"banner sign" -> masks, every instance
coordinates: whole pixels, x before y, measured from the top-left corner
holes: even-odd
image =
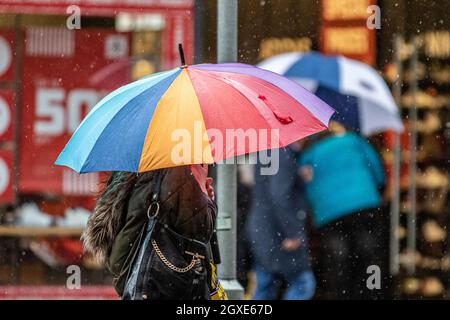
[[[321,15],[322,21],[319,45],[321,51],[326,54],[340,54],[366,63],[372,65],[375,63],[376,53],[376,36],[374,28],[369,28],[367,22],[376,13],[371,6],[376,4],[376,0],[322,0],[321,5]]]
[[[13,179],[12,173],[13,167],[13,155],[12,151],[4,150],[0,150],[0,204],[11,203],[14,201],[13,183],[12,179]]]
[[[323,21],[328,22],[356,20],[365,20],[368,16],[367,12],[367,8],[376,1],[370,0],[322,0],[322,17]]]
[[[15,57],[13,49],[14,47],[14,31],[6,31],[0,30],[0,81],[13,81],[14,71],[14,61]]]
[[[321,28],[321,39],[320,43],[321,51],[328,54],[341,54],[350,58],[364,62],[371,65],[375,62],[375,32],[366,28],[365,26],[354,26],[338,27],[325,25]]]
[[[110,16],[115,15],[119,12],[131,12],[142,13],[153,12],[157,10],[161,11],[170,9],[183,10],[189,10],[193,8],[194,0],[111,0],[103,1],[81,0],[2,0],[0,3],[0,12],[9,13],[34,14],[66,14],[68,7],[75,5],[80,9],[82,15],[99,15]]]
[[[101,29],[89,29],[72,31],[62,28],[39,27],[26,29],[25,34],[22,85],[22,102],[19,153],[19,191],[26,193],[34,192],[73,195],[88,195],[98,190],[98,174],[79,175],[67,168],[53,166],[54,162],[70,137],[89,110],[105,95],[116,88],[118,82],[129,82],[129,70],[123,68],[118,71],[112,66],[123,63],[130,55],[130,34]],[[113,69],[114,81],[106,74]],[[98,81],[97,74],[103,74],[102,81]]]
[[[14,137],[13,133],[14,113],[14,94],[13,90],[7,89],[0,89],[0,142],[13,141]]]

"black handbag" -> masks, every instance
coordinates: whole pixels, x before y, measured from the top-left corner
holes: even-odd
[[[147,211],[148,221],[143,231],[142,241],[127,278],[122,299],[127,300],[204,300],[210,299],[209,288],[211,270],[210,263],[210,255],[208,249],[208,244],[186,237],[176,232],[167,225],[161,222],[159,196],[164,171],[160,170],[155,173],[156,181],[150,204]]]

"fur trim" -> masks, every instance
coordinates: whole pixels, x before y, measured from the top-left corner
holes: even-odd
[[[132,190],[138,175],[132,173],[116,172],[109,180],[104,190],[97,199],[95,207],[93,212],[89,218],[86,228],[83,233],[81,239],[83,242],[86,252],[92,254],[97,261],[104,264],[114,242],[116,236],[121,226],[126,214],[126,210],[127,200]]]

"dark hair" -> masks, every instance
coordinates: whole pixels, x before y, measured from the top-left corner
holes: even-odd
[[[96,204],[94,212],[89,219],[85,230],[81,238],[87,251],[93,253],[99,261],[104,262],[107,254],[110,250],[116,234],[124,221],[125,215],[123,214],[128,202],[130,196],[138,178],[138,174],[127,172],[112,172],[109,177],[104,188],[97,197]],[[96,235],[94,238],[92,235]]]

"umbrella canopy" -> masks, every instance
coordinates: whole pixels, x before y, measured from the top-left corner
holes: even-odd
[[[231,63],[227,64],[208,64],[185,66],[144,78],[117,89],[101,100],[89,113],[79,126],[56,161],[56,165],[65,165],[80,173],[98,171],[122,171],[141,172],[180,165],[218,162],[227,158],[268,149],[283,147],[297,140],[325,129],[334,110],[314,95],[294,82],[274,73],[244,64]],[[187,139],[188,150],[181,158],[174,159],[174,149],[178,155],[181,139]],[[233,136],[257,140],[235,147]],[[231,136],[233,141],[219,141]]]
[[[316,52],[308,53],[287,53],[270,58],[257,65],[261,68],[272,71],[292,79],[314,93],[333,107],[336,111],[332,119],[336,120],[353,129],[359,130],[366,135],[390,129],[399,132],[403,131],[403,125],[396,105],[388,86],[375,70],[367,64],[340,56],[326,56]]]

